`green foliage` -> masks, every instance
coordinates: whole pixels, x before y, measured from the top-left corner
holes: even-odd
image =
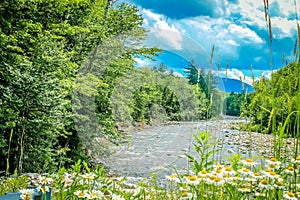
[[[193,143],[194,150],[195,150],[197,154],[197,158],[189,154],[185,154],[190,161],[191,162],[192,162],[191,166],[196,175],[197,174],[203,170],[211,170],[216,161],[215,159],[214,161],[214,157],[219,150],[214,148],[218,142],[213,142],[211,136],[211,134],[206,132],[201,132],[203,133],[197,133],[194,135],[195,143]]]
[[[13,176],[8,178],[0,179],[0,196],[2,196],[6,194],[4,193],[11,192],[17,192],[21,189],[25,189],[27,186],[27,181],[28,177],[26,175],[18,176],[17,171],[15,171]]]
[[[248,95],[244,93],[237,93],[231,92],[226,98],[224,103],[227,104],[224,106],[225,112],[223,112],[227,115],[236,116],[241,116],[241,115],[245,116],[249,112],[248,107],[249,103],[250,105],[250,100],[249,95]]]
[[[96,136],[103,135],[107,138],[116,138],[115,124],[110,107],[110,98],[117,79],[133,67],[133,56],[155,54],[156,49],[149,49],[141,46],[141,41],[145,36],[145,31],[142,27],[143,18],[137,13],[137,8],[126,4],[122,4],[113,8],[107,5],[107,0],[88,1],[84,0],[17,0],[9,1],[5,0],[0,3],[1,14],[0,21],[0,94],[0,133],[0,157],[9,158],[8,162],[0,162],[0,169],[9,169],[11,173],[16,167],[20,173],[27,171],[43,172],[48,171],[53,171],[59,166],[67,165],[78,159],[86,159],[85,146],[80,137],[81,127],[76,127],[76,119],[87,115],[74,112],[74,106],[79,110],[96,111],[90,106],[86,106],[82,101],[74,105],[72,95],[87,96],[96,96],[98,120],[94,122],[103,129],[96,129],[100,133],[95,133],[93,128],[88,128],[86,133],[91,142]],[[107,40],[111,47],[117,47],[119,55],[112,55],[111,48],[96,48],[105,44]],[[85,66],[85,62],[89,64],[84,68],[78,66]],[[89,67],[95,67],[96,73]],[[88,117],[84,121],[92,121]],[[9,138],[13,129],[12,139]],[[104,57],[110,61],[104,62]],[[115,60],[108,56],[114,56]]]
[[[204,94],[191,85],[190,86],[185,78],[177,77],[160,72],[154,71],[148,68],[143,68],[141,69],[135,68],[118,80],[111,97],[111,107],[114,118],[119,126],[130,126],[136,122],[149,123],[153,120],[157,120],[158,122],[162,122],[166,120],[175,120],[191,121],[205,118],[206,114],[206,107],[205,107],[207,100]]]
[[[202,91],[200,92],[205,94],[205,98],[207,99],[206,104],[206,109],[207,107],[205,119],[210,118],[214,116],[217,116],[221,114],[223,110],[223,100],[224,98],[222,93],[216,89],[216,79],[212,73],[212,70],[206,71],[202,68],[200,70],[194,62],[193,60],[189,62],[189,66],[185,67],[185,71],[187,75],[188,82],[192,85],[195,85],[197,90],[198,90]],[[200,95],[199,98],[203,98]]]
[[[132,105],[134,106],[132,115],[133,119],[137,122],[146,121],[149,123],[152,118],[157,118],[161,113],[165,113],[169,117],[164,120],[171,121],[176,121],[180,120],[180,106],[178,100],[173,92],[165,86],[159,85],[147,85],[134,92]],[[161,105],[163,110],[159,111],[159,110],[155,111],[155,105]]]
[[[279,125],[284,123],[287,118],[291,113],[295,111],[299,111],[299,100],[300,96],[299,89],[299,73],[300,63],[290,63],[290,64],[273,73],[271,80],[269,80],[262,78],[254,84],[255,92],[251,96],[251,102],[249,106],[249,115],[251,120],[253,124],[260,125],[260,129],[261,131],[269,133],[276,130]],[[296,135],[295,128],[297,123],[297,114],[289,116],[289,123],[285,130],[288,135]]]

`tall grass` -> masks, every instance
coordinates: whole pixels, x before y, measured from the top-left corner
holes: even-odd
[[[294,158],[298,157],[298,151],[300,128],[299,130],[300,122],[300,89],[299,85],[300,79],[300,75],[298,72],[298,78],[296,83],[296,87],[298,87],[298,91],[296,95],[297,101],[296,110],[289,110],[288,116],[286,118],[283,125],[276,127],[276,112],[277,108],[275,106],[274,100],[272,100],[272,109],[270,112],[269,123],[268,128],[272,128],[271,129],[274,139],[274,156],[278,159],[283,159],[281,152],[284,147],[283,138],[287,136],[286,132],[290,126],[290,119],[292,115],[296,115],[296,120],[293,127],[294,133],[292,133],[295,140],[294,144]],[[264,9],[266,24],[268,31],[269,35],[270,63],[270,67],[271,71],[273,70],[272,53],[272,43],[273,43],[271,18],[269,10],[269,0],[263,0],[264,5]],[[296,25],[297,29],[298,37],[296,40],[294,50],[295,61],[294,61],[298,68],[300,67],[299,51],[300,47],[300,28],[298,20],[296,1],[294,1],[296,21]],[[275,91],[273,88],[272,91],[273,99],[275,98]],[[296,49],[298,45],[298,50]],[[291,102],[289,100],[288,104]],[[292,107],[288,105],[289,108]]]

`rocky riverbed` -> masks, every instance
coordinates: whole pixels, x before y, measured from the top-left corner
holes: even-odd
[[[262,155],[268,157],[273,156],[273,146],[274,136],[255,133],[251,133],[238,130],[238,123],[244,123],[247,121],[230,117],[226,117],[221,120],[216,120],[193,122],[184,122],[173,124],[150,127],[140,130],[136,130],[128,131],[128,140],[119,146],[112,146],[111,149],[114,153],[107,159],[106,163],[109,169],[110,173],[124,176],[143,177],[149,177],[150,173],[154,173],[158,178],[163,177],[168,174],[174,173],[174,166],[180,172],[185,173],[190,167],[189,161],[185,155],[187,153],[197,158],[197,154],[193,148],[194,139],[193,134],[204,131],[212,133],[211,140],[217,142],[215,149],[221,149],[214,158],[220,162],[229,163],[226,157],[239,152],[244,157],[252,157]],[[284,152],[293,153],[292,149],[294,142],[292,138],[284,141],[285,145]]]

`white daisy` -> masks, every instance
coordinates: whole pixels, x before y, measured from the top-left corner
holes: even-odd
[[[278,162],[276,158],[272,158],[268,160],[266,160],[267,164],[267,168],[268,167],[272,169],[279,169],[281,164],[281,163],[279,160]]]
[[[198,180],[197,176],[187,176],[186,178],[185,176],[185,181],[187,184],[194,185],[198,185],[199,183],[199,178]]]
[[[183,192],[181,195],[181,196],[180,200],[191,199],[192,199],[192,193],[187,192]]]
[[[179,178],[177,178],[177,176],[173,174],[169,176],[165,176],[165,178],[169,181],[178,183],[176,182],[180,182]]]
[[[84,191],[77,190],[79,191],[75,191],[74,194],[75,195],[79,198],[87,198],[88,196],[88,194],[86,190]]]
[[[253,160],[249,158],[246,159],[241,161],[242,164],[247,167],[251,167],[257,165],[257,163],[255,162],[253,162]]]
[[[297,198],[296,198],[294,193],[292,192],[287,192],[282,196],[286,199],[291,200],[297,200]]]

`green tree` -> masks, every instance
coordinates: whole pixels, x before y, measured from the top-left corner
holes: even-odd
[[[216,88],[216,79],[212,73],[212,69],[206,72],[203,68],[199,69],[198,68],[194,61],[193,60],[189,62],[189,66],[185,67],[185,71],[187,75],[188,82],[193,85],[197,85],[195,86],[204,93],[207,100],[207,111],[206,118],[210,118],[212,116],[216,116],[221,114],[222,113],[223,101],[223,96]]]
[[[145,31],[142,27],[142,18],[137,12],[137,8],[126,4],[113,7],[105,0],[57,0],[5,0],[0,2],[1,15],[0,20],[0,93],[0,120],[0,149],[1,157],[9,158],[9,168],[11,172],[16,168],[21,172],[26,171],[51,171],[60,165],[67,164],[79,158],[85,158],[81,144],[76,125],[76,119],[87,117],[82,113],[74,113],[74,104],[77,110],[88,111],[95,111],[92,107],[77,99],[71,97],[75,94],[82,97],[91,95],[88,91],[95,92],[99,119],[98,124],[101,128],[99,134],[86,132],[92,142],[95,135],[104,134],[109,138],[113,131],[114,121],[112,120],[109,101],[116,80],[134,66],[133,56],[154,54],[155,50],[141,47],[141,41],[145,36]],[[119,54],[113,56],[117,57],[111,60],[112,48],[100,49],[106,41],[110,41],[110,47],[118,47]],[[0,169],[6,169],[6,163],[1,162]],[[82,82],[80,80],[92,80],[92,84],[88,81]],[[96,84],[97,91],[93,88]],[[12,132],[12,140],[9,139]]]

